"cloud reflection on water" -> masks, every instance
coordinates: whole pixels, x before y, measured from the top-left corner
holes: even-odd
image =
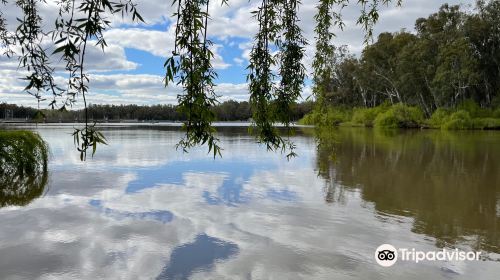
[[[240,137],[238,133],[221,134],[226,149],[224,159],[208,160],[204,150],[193,150],[188,156],[175,152],[174,143],[181,136],[168,131],[134,130],[113,130],[109,137],[110,147],[104,147],[94,160],[83,164],[65,156],[74,152],[71,141],[61,130],[40,130],[53,149],[50,186],[46,195],[23,208],[9,207],[0,209],[0,219],[5,226],[0,233],[0,252],[9,258],[0,258],[0,279],[15,275],[22,279],[74,278],[81,279],[149,279],[177,275],[198,279],[401,279],[466,279],[473,275],[485,279],[499,271],[493,262],[457,265],[428,263],[392,267],[390,272],[376,265],[372,258],[374,248],[383,243],[392,242],[402,247],[418,246],[423,250],[435,250],[435,239],[413,232],[413,217],[395,215],[382,217],[376,209],[383,200],[364,200],[362,188],[346,187],[338,180],[329,185],[325,194],[325,180],[317,174],[315,161],[317,157],[314,139],[298,135],[295,139],[301,157],[288,163],[282,155],[265,152],[248,137]],[[185,263],[185,255],[201,251],[209,254]],[[335,198],[333,203],[324,202],[332,193]],[[135,150],[120,154],[123,148]]]

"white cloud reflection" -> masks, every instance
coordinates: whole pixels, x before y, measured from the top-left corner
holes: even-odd
[[[399,246],[413,246],[418,243],[421,249],[434,249],[434,242],[411,232],[412,218],[399,218],[399,223],[388,223],[374,217],[374,205],[364,202],[358,191],[346,191],[346,201],[336,204],[325,204],[323,188],[325,183],[314,171],[315,149],[314,140],[304,137],[295,138],[302,156],[288,163],[281,154],[264,153],[248,138],[225,142],[225,158],[209,160],[203,151],[195,151],[188,158],[172,149],[180,134],[171,132],[134,130],[118,130],[111,132],[115,147],[104,150],[86,164],[81,164],[71,157],[65,157],[72,152],[71,138],[63,137],[63,130],[41,129],[52,148],[51,181],[46,195],[23,208],[9,207],[0,209],[0,219],[5,226],[0,233],[0,253],[6,258],[0,258],[0,279],[15,275],[22,279],[154,279],[163,272],[176,248],[194,243],[198,235],[203,234],[237,246],[239,253],[223,261],[215,262],[209,270],[189,271],[194,279],[387,279],[387,270],[377,266],[372,259],[373,251],[379,244],[396,241]],[[467,265],[453,274],[443,273],[439,264],[424,263],[413,268],[411,264],[392,267],[391,273],[394,279],[433,279],[466,278],[472,275],[491,275],[497,267],[491,261],[478,265]],[[153,213],[171,213],[173,218],[156,220]],[[132,153],[125,149],[138,149]]]

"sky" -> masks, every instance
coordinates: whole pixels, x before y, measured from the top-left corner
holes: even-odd
[[[108,46],[103,54],[100,48],[93,45],[88,49],[86,61],[90,77],[90,91],[87,98],[91,104],[137,104],[142,105],[165,104],[176,104],[178,94],[182,93],[182,88],[175,86],[164,87],[163,82],[164,71],[163,64],[173,48],[175,23],[172,15],[176,6],[171,6],[172,1],[158,0],[136,0],[139,12],[147,23],[136,24],[127,18],[123,19],[119,16],[112,16],[112,25],[104,34]],[[212,50],[215,54],[213,65],[219,76],[215,90],[221,101],[231,100],[244,101],[249,97],[246,81],[248,59],[252,44],[252,39],[257,30],[258,25],[251,15],[261,1],[255,0],[229,0],[229,6],[221,6],[221,1],[211,1],[209,11],[211,18],[209,22],[209,37],[214,43]],[[472,10],[474,0],[451,0],[447,1],[425,0],[403,0],[402,7],[397,7],[392,4],[380,7],[380,19],[374,30],[374,38],[382,32],[413,31],[415,20],[435,12],[445,3],[462,5],[464,10]],[[24,72],[18,66],[17,60],[0,56],[0,102],[14,103],[20,105],[37,107],[37,100],[22,90],[27,85],[22,79]],[[351,53],[359,56],[364,46],[362,28],[355,23],[361,7],[354,5],[350,5],[344,9],[343,14],[346,26],[342,32],[338,32],[333,44],[340,45],[347,45]],[[314,16],[318,0],[302,0],[300,11],[301,26],[309,44],[306,48],[306,56],[304,62],[310,73],[310,65],[314,52]],[[51,29],[58,9],[55,0],[47,0],[46,4],[39,4],[44,28]],[[9,29],[13,30],[19,10],[10,3],[5,6],[0,5],[1,12],[7,20]],[[302,94],[304,99],[311,94],[311,83],[308,79]],[[64,84],[64,73],[58,71],[55,76],[57,81]],[[40,104],[40,108],[48,107],[49,100]],[[78,108],[82,105],[81,99],[74,107]],[[61,65],[55,60],[54,65]]]

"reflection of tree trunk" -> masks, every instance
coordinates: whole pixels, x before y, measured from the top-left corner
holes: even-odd
[[[469,239],[476,243],[477,251],[489,251],[498,253],[498,236],[500,205],[498,198],[499,187],[491,183],[499,180],[495,167],[499,164],[495,145],[484,147],[479,144],[483,136],[448,133],[437,131],[428,132],[387,134],[371,130],[340,131],[339,141],[335,144],[338,159],[334,162],[328,159],[330,149],[319,149],[317,153],[328,153],[324,155],[319,154],[318,169],[329,170],[329,176],[324,178],[323,201],[337,203],[342,199],[342,203],[347,203],[351,190],[358,191],[363,202],[373,203],[375,211],[392,215],[410,217],[414,220],[412,232],[435,238],[438,246],[449,244],[470,244]],[[324,168],[327,163],[330,167]],[[327,140],[332,138],[328,135]]]
[[[325,200],[327,203],[331,203],[335,202],[335,191],[334,180],[330,178],[330,179],[326,184],[324,191],[325,191]]]

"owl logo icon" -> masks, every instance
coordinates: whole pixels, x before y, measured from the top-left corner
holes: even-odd
[[[397,249],[393,246],[389,244],[383,244],[376,249],[375,254],[375,259],[378,264],[384,267],[389,267],[395,264],[397,260]]]

